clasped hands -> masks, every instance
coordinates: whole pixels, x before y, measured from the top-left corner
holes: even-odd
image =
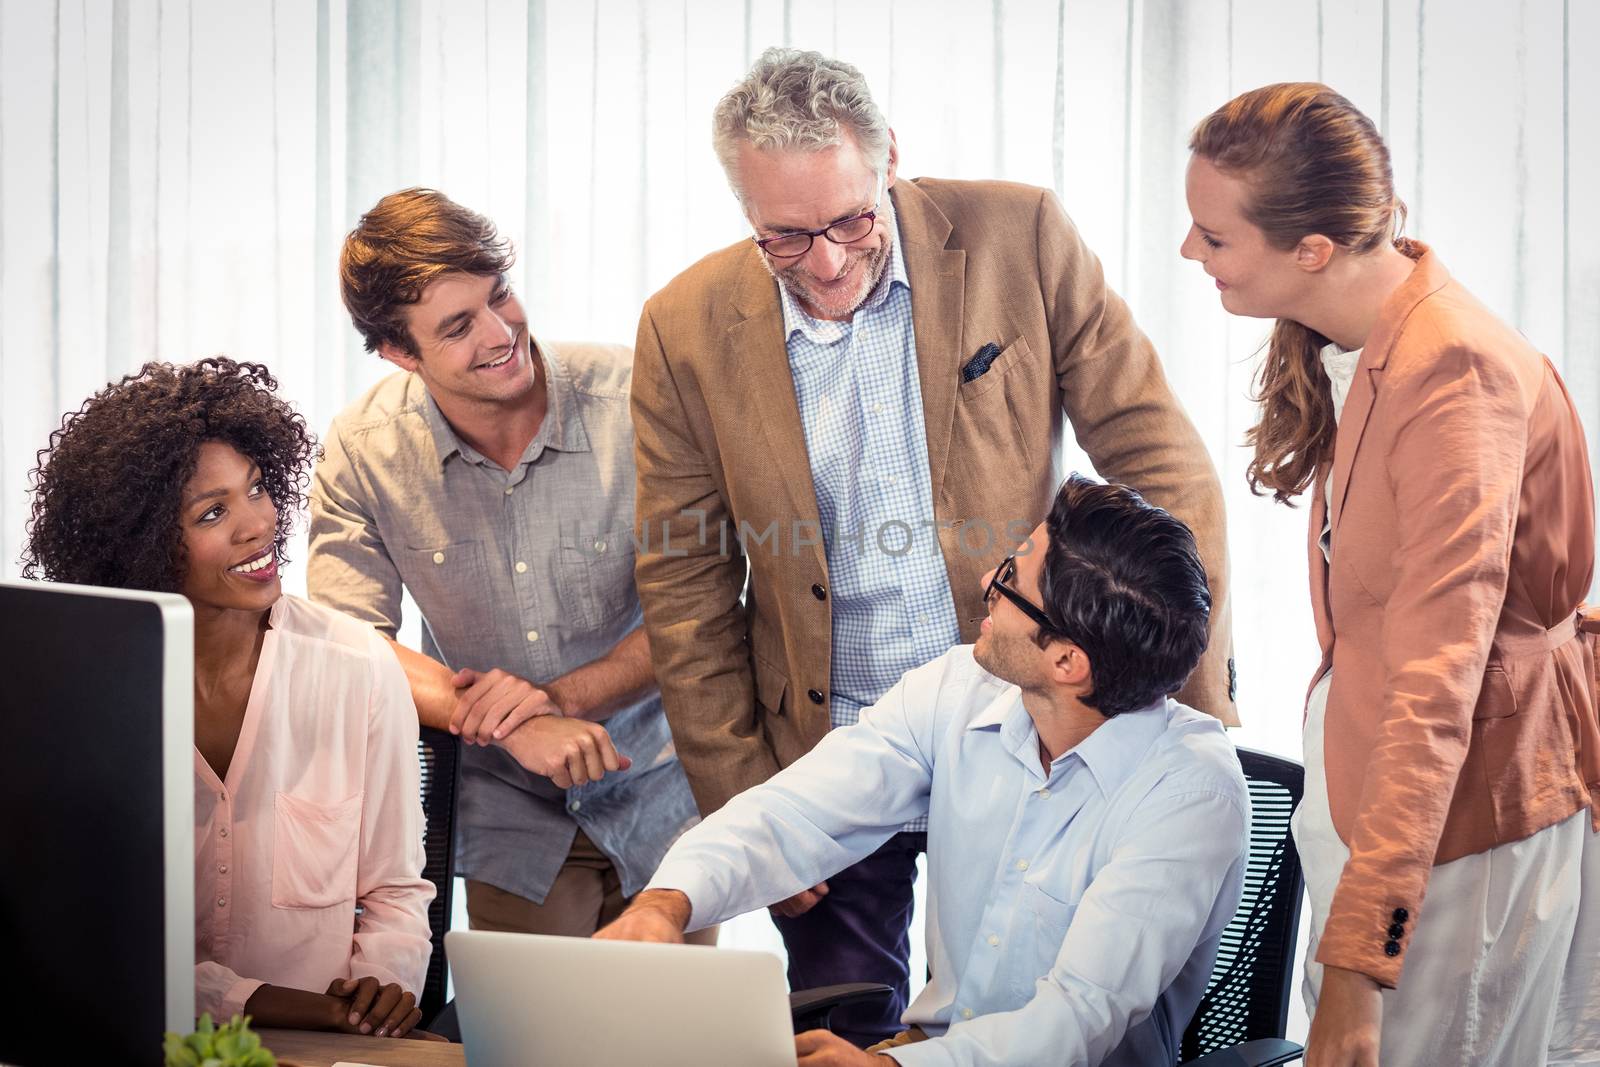
[[[451,677],[457,700],[448,726],[468,744],[499,744],[528,771],[550,778],[554,785],[563,789],[604,778],[604,774],[628,769],[632,760],[618,753],[603,725],[566,716],[548,688],[539,686],[497,667],[485,673],[463,668]]]

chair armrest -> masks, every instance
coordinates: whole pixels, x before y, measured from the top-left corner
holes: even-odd
[[[1258,1039],[1215,1051],[1196,1059],[1185,1062],[1181,1067],[1275,1067],[1301,1059],[1304,1053],[1303,1047],[1293,1042],[1279,1039]]]
[[[894,993],[890,986],[877,983],[847,983],[798,991],[790,994],[790,1006],[794,1030],[796,1034],[813,1029],[826,1029],[832,1010],[843,1005],[890,996]]]

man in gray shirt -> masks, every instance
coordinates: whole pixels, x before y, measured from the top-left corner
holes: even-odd
[[[628,406],[632,356],[625,346],[536,344],[506,276],[514,257],[489,220],[430,190],[410,189],[382,198],[346,239],[341,255],[341,295],[367,347],[400,368],[335,418],[313,478],[308,586],[313,599],[371,623],[393,641],[400,625],[403,588],[423,614],[423,653],[397,645],[423,724],[459,732],[466,742],[457,826],[457,869],[465,878],[472,927],[585,936],[613,918],[650,877],[669,844],[698,817],[660,705],[633,581],[633,446]]]

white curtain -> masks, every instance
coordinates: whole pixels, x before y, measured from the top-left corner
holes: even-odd
[[[641,301],[696,258],[746,234],[709,146],[709,110],[764,46],[780,43],[823,50],[861,66],[897,133],[905,175],[1004,178],[1054,187],[1164,356],[1169,376],[1208,444],[1228,492],[1243,743],[1298,756],[1299,703],[1316,654],[1305,594],[1304,515],[1249,496],[1241,438],[1254,416],[1246,394],[1265,324],[1228,319],[1199,269],[1176,255],[1188,219],[1181,190],[1187,130],[1231,94],[1274,80],[1323,79],[1373,116],[1390,144],[1414,235],[1433,243],[1459,278],[1555,359],[1600,443],[1600,3],[1578,0],[298,0],[0,0],[0,559],[15,575],[27,504],[26,472],[60,416],[108,380],[152,359],[185,361],[216,352],[266,362],[316,429],[388,367],[361,349],[338,300],[335,265],[340,238],[381,194],[411,184],[431,185],[495,218],[520,249],[521,290],[541,336],[631,341]]]

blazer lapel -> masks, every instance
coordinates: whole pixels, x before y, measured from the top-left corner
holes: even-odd
[[[820,517],[809,462],[809,457],[788,358],[781,307],[774,278],[759,264],[753,244],[749,263],[740,280],[733,302],[743,318],[728,329],[728,351],[732,357],[731,374],[738,385],[738,392],[752,401],[767,446],[765,452],[785,485],[796,523],[812,523],[818,531],[812,551],[825,572],[826,564],[820,536]],[[795,530],[780,531],[780,538],[794,538]]]
[[[1386,301],[1364,347],[1339,423],[1334,454],[1331,528],[1336,532],[1342,520],[1351,470],[1376,397],[1377,388],[1396,340],[1407,319],[1420,302],[1448,283],[1449,275],[1441,262],[1424,244],[1413,242],[1423,252],[1408,278]]]
[[[965,250],[946,247],[953,224],[912,181],[898,181],[890,192],[896,208],[903,255],[911,287],[913,325],[924,414],[933,504],[938,512],[951,437],[963,350]]]

